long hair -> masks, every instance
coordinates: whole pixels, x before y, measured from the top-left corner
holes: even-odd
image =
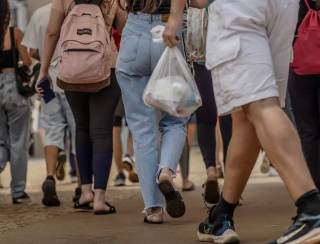
[[[107,15],[109,14],[112,7],[115,1],[116,0],[102,0],[101,3],[100,8],[103,14],[103,15]],[[68,9],[67,13],[68,15],[71,10],[72,10],[75,5],[75,1],[72,1]],[[86,3],[88,3],[92,0],[85,0]]]
[[[8,0],[0,0],[0,63],[4,62],[3,61],[3,56],[4,40],[6,32],[10,22],[10,9],[9,5]]]
[[[118,0],[118,4],[121,9],[126,11],[132,13],[136,14],[136,11],[134,11],[134,7],[137,3],[139,1],[142,6],[142,8],[139,12],[152,14],[156,13],[160,6],[163,2],[163,0],[129,0],[125,0],[125,6],[122,6],[122,1],[120,0]]]

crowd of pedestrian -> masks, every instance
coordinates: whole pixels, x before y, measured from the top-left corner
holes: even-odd
[[[185,0],[54,0],[34,13],[25,32],[10,26],[10,9],[8,0],[0,0],[0,174],[9,161],[11,168],[11,191],[13,204],[31,202],[26,190],[28,154],[30,143],[31,99],[19,90],[18,82],[24,81],[22,69],[30,67],[33,59],[41,64],[35,88],[41,102],[40,123],[45,132],[44,152],[47,172],[42,186],[43,196],[42,203],[46,206],[59,206],[60,202],[56,188],[56,180],[63,180],[66,174],[64,167],[68,157],[70,162],[72,182],[77,182],[74,199],[74,209],[92,211],[96,215],[115,214],[117,209],[105,200],[112,162],[116,164],[117,174],[113,185],[120,187],[126,184],[125,169],[131,182],[140,182],[146,224],[163,224],[166,212],[171,218],[180,218],[186,213],[186,207],[182,197],[174,182],[179,162],[182,179],[182,191],[193,191],[196,187],[189,178],[190,153],[195,129],[206,172],[203,193],[204,201],[212,206],[207,217],[199,226],[197,234],[200,241],[219,243],[238,243],[240,239],[234,227],[233,216],[258,156],[262,152],[264,156],[262,171],[281,176],[297,208],[297,215],[292,226],[274,244],[310,244],[320,242],[320,107],[319,79],[320,71],[318,57],[320,25],[320,0],[270,0],[266,1],[248,0],[190,0],[191,8],[205,9],[209,13],[205,62],[190,62],[183,39],[184,19],[188,10]],[[164,51],[177,46],[194,72],[194,78],[203,103],[192,116],[176,116],[145,104],[143,93]],[[163,43],[154,41],[151,29],[163,25]],[[40,85],[44,80],[48,80],[48,87],[55,97],[49,102],[42,98],[48,95],[48,90]],[[221,140],[223,155],[223,166],[217,156]],[[125,126],[129,128],[127,140],[123,143],[122,133]],[[219,188],[218,177],[225,177],[223,189]]]

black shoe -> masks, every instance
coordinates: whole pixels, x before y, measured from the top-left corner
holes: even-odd
[[[73,197],[73,201],[74,203],[78,201],[80,199],[82,191],[81,192],[81,188],[76,188],[75,192],[75,196]]]
[[[114,185],[117,186],[125,186],[125,182],[126,178],[125,174],[121,172],[122,173],[119,173],[116,177],[114,181]]]
[[[210,211],[209,216],[206,220],[199,225],[199,229],[198,230],[197,235],[200,241],[205,242],[213,242],[217,244],[224,243],[237,243],[241,242],[239,237],[235,231],[234,222],[232,216],[226,215],[222,215],[216,220],[212,223],[210,222],[209,218],[214,208],[213,206]]]
[[[32,201],[31,200],[27,193],[23,192],[23,195],[17,198],[12,198],[13,205],[14,204],[28,203]]]
[[[66,155],[64,151],[60,151],[58,155],[57,161],[56,172],[56,176],[59,181],[60,181],[64,180],[65,176],[64,163],[65,165],[67,158],[66,160]]]
[[[60,202],[57,196],[56,191],[55,182],[53,178],[49,176],[44,183],[43,182],[42,188],[44,195],[42,202],[45,206],[60,206]]]
[[[294,220],[294,224],[286,231],[282,237],[275,241],[270,243],[271,244],[315,244],[320,243],[320,215],[316,216],[313,216],[303,213],[297,217],[292,220]]]

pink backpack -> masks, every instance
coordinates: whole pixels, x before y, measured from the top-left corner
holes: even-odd
[[[75,5],[71,11],[65,19],[61,29],[59,52],[59,58],[60,56],[57,84],[61,89],[68,91],[91,92],[97,92],[104,88],[110,84],[111,62],[111,50],[110,33],[108,32],[106,23],[101,10],[100,5],[103,0],[93,0],[89,3],[85,4],[84,0],[75,0]]]

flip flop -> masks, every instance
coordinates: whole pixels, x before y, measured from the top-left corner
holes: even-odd
[[[194,191],[195,190],[195,186],[193,182],[191,182],[191,186],[189,188],[183,189],[181,190],[184,192]]]
[[[166,202],[166,206],[167,212],[172,218],[178,218],[182,217],[185,213],[186,209],[184,202],[179,192],[175,191],[174,187],[170,181],[169,180],[159,181],[158,187],[161,192],[164,196]]]
[[[81,210],[89,211],[94,209],[92,208],[94,207],[90,206],[90,203],[84,204],[80,204],[79,201],[80,200],[76,201],[74,205],[74,209]]]
[[[207,203],[212,204],[216,204],[218,203],[220,199],[220,195],[219,184],[216,178],[211,177],[206,180],[207,181],[203,184],[204,192],[204,199]]]
[[[112,206],[107,202],[104,203],[111,209],[108,211],[103,210],[101,211],[96,211],[95,210],[94,215],[107,215],[116,213],[116,210],[114,206]]]

